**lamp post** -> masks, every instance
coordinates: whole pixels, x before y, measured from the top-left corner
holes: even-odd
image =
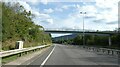
[[[81,12],[79,13],[83,15],[83,45],[85,45],[85,34],[84,31],[85,33],[84,24],[84,19],[86,12]]]

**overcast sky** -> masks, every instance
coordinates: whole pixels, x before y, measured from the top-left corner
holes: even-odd
[[[26,0],[14,0],[16,1],[20,3],[20,4],[24,6],[24,7],[27,11],[31,11],[36,17],[32,19],[36,25],[37,24],[43,26],[45,28],[67,28],[78,29],[82,29],[83,26],[82,25],[83,19],[82,21],[83,16],[79,13],[82,11],[82,12],[86,12],[85,19],[85,29],[98,30],[115,30],[113,29],[118,28],[118,1],[120,0],[82,0],[63,0],[65,1],[59,0],[32,0],[34,1]],[[53,36],[57,36],[59,34],[53,34]],[[7,1],[12,1],[10,0],[9,0]]]

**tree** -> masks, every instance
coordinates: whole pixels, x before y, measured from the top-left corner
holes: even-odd
[[[43,44],[42,42],[44,39],[44,43],[48,44],[49,43],[51,43],[51,39],[50,34],[46,34],[45,35],[44,30],[40,30],[40,28],[44,28],[42,26],[34,24],[34,23],[31,19],[31,11],[27,12],[24,8],[24,7],[19,4],[19,3],[11,5],[12,4],[8,3],[10,4],[6,3],[2,5],[2,20],[3,18],[2,23],[2,35],[3,33],[2,40],[3,44],[2,45],[3,50],[6,50],[13,49],[15,45],[15,43],[17,40],[21,40],[24,41],[24,45],[25,43],[24,47],[36,46],[42,44]]]

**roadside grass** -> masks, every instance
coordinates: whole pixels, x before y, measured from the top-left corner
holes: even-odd
[[[11,56],[2,58],[2,64],[8,63],[18,58],[18,55],[15,55]]]

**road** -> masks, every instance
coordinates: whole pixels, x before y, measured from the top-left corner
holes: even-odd
[[[118,65],[118,58],[111,56],[101,54],[97,54],[93,52],[87,51],[85,49],[81,49],[81,48],[77,46],[67,45],[65,45],[56,44],[50,48],[45,52],[41,55],[37,57],[37,59],[29,64],[30,65],[42,65],[40,64],[45,65]]]

